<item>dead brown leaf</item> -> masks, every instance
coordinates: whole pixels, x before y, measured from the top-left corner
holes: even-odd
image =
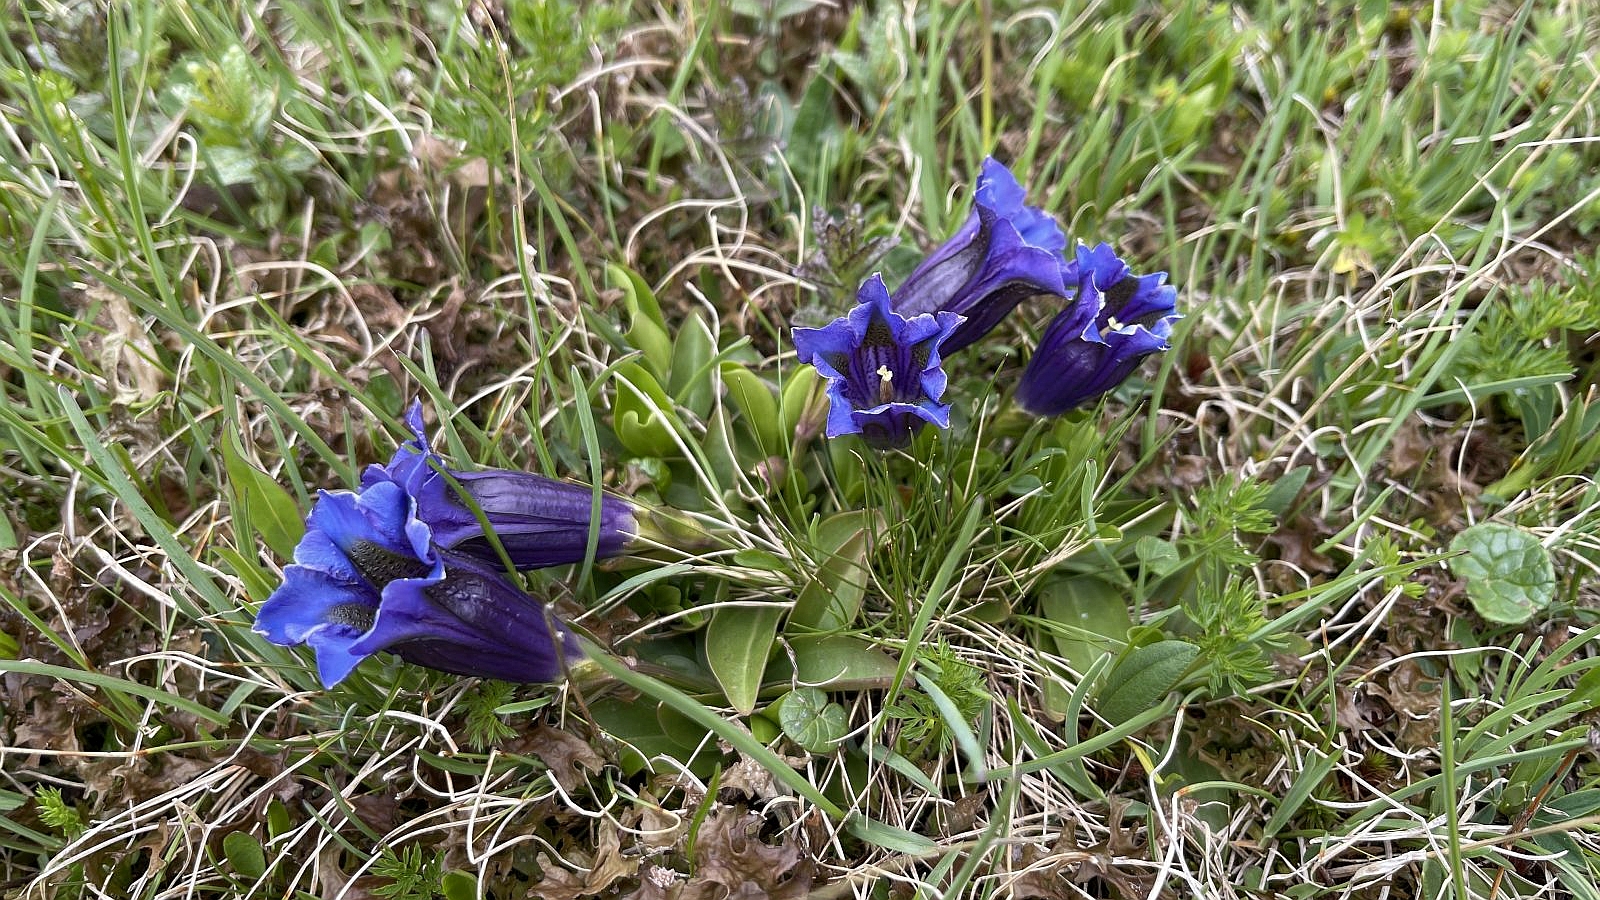
[[[794,836],[787,834],[783,843],[775,845],[764,842],[758,835],[766,820],[739,807],[724,807],[713,811],[701,826],[695,845],[695,872],[681,894],[683,900],[732,900],[736,898],[783,900],[800,900],[808,895],[813,885],[815,861]]]
[[[623,816],[623,824],[636,834],[640,843],[647,848],[656,849],[668,848],[676,846],[686,823],[683,817],[672,813],[661,807],[649,791],[641,791],[635,805]]]
[[[408,318],[405,310],[396,300],[392,291],[381,285],[370,283],[357,283],[348,286],[348,291],[353,302],[368,325],[381,329],[396,329],[403,325]]]
[[[350,804],[357,817],[372,831],[382,834],[392,831],[403,819],[399,802],[390,792],[361,794],[350,799]]]
[[[570,793],[588,782],[585,771],[592,774],[601,771],[605,762],[600,754],[586,742],[571,734],[548,725],[541,725],[528,734],[532,753],[538,756],[550,770],[551,775],[566,792]]]
[[[1400,745],[1411,748],[1436,746],[1437,721],[1442,697],[1438,680],[1427,676],[1414,660],[1406,660],[1389,671],[1386,677],[1368,686],[1369,691],[1382,699],[1393,709],[1400,724],[1398,735]]]
[[[1148,898],[1156,880],[1152,873],[1137,869],[1129,870],[1118,866],[1116,858],[1128,856],[1143,857],[1143,844],[1134,833],[1121,827],[1121,810],[1126,804],[1113,800],[1108,840],[1088,847],[1079,847],[1074,832],[1069,829],[1059,835],[1054,845],[1047,850],[1035,845],[1025,846],[1016,859],[1022,873],[1010,881],[1011,897],[1015,900],[1075,900],[1084,896],[1083,888],[1075,887],[1099,880],[1112,890],[1112,896],[1129,900]],[[1158,897],[1165,898],[1173,895],[1164,890]]]
[[[126,758],[112,757],[63,757],[64,761],[83,779],[87,795],[103,799],[110,798],[119,803],[135,803],[156,796],[183,785],[214,768],[215,763],[169,753]]]
[[[97,282],[91,282],[82,295],[87,307],[100,309],[100,323],[107,326],[100,339],[100,353],[103,372],[108,374],[115,403],[147,403],[156,399],[166,385],[167,377],[158,364],[159,357],[150,336],[150,329],[135,313],[125,296]]]
[[[585,889],[592,895],[596,895],[610,888],[617,880],[634,875],[640,866],[637,858],[626,858],[621,851],[619,831],[614,821],[607,819],[600,823],[596,839],[592,865],[585,879]]]
[[[1342,730],[1352,733],[1357,733],[1375,728],[1383,717],[1382,713],[1374,708],[1375,704],[1371,701],[1359,696],[1357,691],[1340,685],[1335,691],[1336,703],[1336,723]]]
[[[540,862],[543,872],[543,879],[530,887],[526,896],[532,900],[578,900],[592,895],[587,888],[587,879],[560,866],[546,857],[541,857]]]
[[[1276,548],[1278,559],[1300,571],[1313,576],[1333,573],[1335,569],[1333,562],[1315,549],[1330,535],[1330,529],[1302,516],[1290,521],[1277,531],[1265,538],[1264,543]]]
[[[984,793],[971,793],[957,799],[945,813],[941,833],[947,837],[965,832],[974,826],[979,814],[985,809],[991,799]]]
[[[349,885],[350,879],[340,865],[343,850],[341,844],[334,842],[318,853],[317,878],[321,896],[365,899],[372,896],[358,885]],[[344,890],[347,885],[352,889],[348,891]]]
[[[443,305],[427,322],[425,327],[441,358],[453,366],[459,365],[470,350],[458,345],[461,311],[467,300],[467,293],[458,282],[452,282],[450,290]],[[483,349],[479,348],[476,355],[481,357]]]
[[[625,896],[624,900],[677,900],[682,891],[681,876],[673,869],[654,865],[646,866],[640,877],[640,883],[633,893]]]
[[[52,685],[36,684],[8,692],[12,702],[7,705],[17,720],[10,743],[12,747],[22,750],[35,749],[61,751],[74,754],[81,749],[78,734],[81,723],[73,705],[62,702],[66,689]],[[35,701],[29,706],[26,700],[31,696]],[[31,764],[37,764],[37,757],[33,757]]]
[[[415,139],[412,146],[412,157],[420,168],[440,172],[458,157],[460,152],[456,145],[431,134],[424,133]]]
[[[1206,457],[1194,454],[1178,453],[1165,448],[1159,454],[1154,464],[1135,474],[1131,482],[1135,488],[1142,491],[1163,491],[1186,496],[1210,478],[1212,467],[1210,462]],[[1123,453],[1129,463],[1138,458],[1131,445],[1123,447]]]
[[[1123,828],[1122,822],[1129,803],[1125,799],[1112,797],[1110,801],[1108,821],[1109,832],[1106,840],[1085,849],[1087,855],[1079,861],[1073,879],[1078,884],[1086,884],[1098,880],[1110,888],[1115,896],[1124,900],[1150,900],[1155,897],[1165,899],[1174,896],[1170,889],[1164,889],[1158,893],[1153,893],[1157,876],[1148,869],[1119,866],[1118,858],[1147,858],[1148,850],[1139,828]]]
[[[1424,434],[1423,423],[1413,417],[1402,424],[1390,445],[1387,456],[1391,473],[1398,475],[1404,475],[1417,471],[1441,449],[1439,436]]]
[[[779,787],[771,771],[764,766],[747,757],[740,757],[738,761],[724,772],[720,784],[721,790],[746,798],[760,801],[782,796],[786,796],[791,792]]]
[[[1047,850],[1031,844],[1023,848],[1016,861],[1022,873],[1010,881],[1011,897],[1015,900],[1065,900],[1082,894],[1070,886],[1068,879],[1083,864],[1088,861],[1092,854],[1079,849],[1071,832],[1063,831],[1053,846]]]

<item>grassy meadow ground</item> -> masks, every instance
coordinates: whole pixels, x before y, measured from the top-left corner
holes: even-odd
[[[1297,898],[1600,898],[1599,594],[1600,324],[1600,24],[1579,0],[1162,0],[723,0],[524,0],[113,4],[3,0],[0,39],[0,898]],[[416,396],[453,466],[507,466],[604,486],[654,510],[655,544],[622,559],[532,573],[525,583],[602,648],[561,687],[465,680],[378,657],[325,691],[306,651],[274,647],[249,627],[279,579],[317,488],[354,487],[359,466],[389,458]],[[1172,343],[1096,408],[1037,423],[1008,405],[1021,365],[1052,309],[1032,302],[950,366],[953,427],[888,455],[818,434],[819,391],[793,353],[789,329],[840,316],[871,271],[896,283],[965,218],[979,161],[1000,157],[1074,240],[1110,242],[1141,271],[1168,270],[1185,314]]]

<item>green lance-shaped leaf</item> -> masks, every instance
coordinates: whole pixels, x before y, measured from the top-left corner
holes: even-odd
[[[769,455],[780,453],[784,446],[780,433],[777,399],[768,383],[740,364],[727,361],[721,368],[721,376],[728,390],[728,397],[754,432],[759,445],[759,453]]]
[[[797,683],[801,685],[844,691],[883,689],[892,683],[897,667],[896,659],[862,638],[851,635],[825,635],[795,636],[787,638],[788,652],[778,654],[769,665],[763,680],[769,685]]]
[[[670,421],[672,402],[655,377],[642,367],[633,363],[623,363],[616,368],[617,387],[615,401],[614,429],[618,438],[631,453],[648,457],[666,457],[679,455],[678,445],[673,441]]]
[[[870,577],[866,564],[872,532],[882,529],[882,514],[876,511],[852,510],[829,517],[817,526],[813,544],[820,562],[813,579],[804,586],[797,598],[790,620],[795,625],[817,630],[831,630],[849,627],[859,613]]]
[[[480,896],[478,880],[475,873],[459,870],[452,870],[444,873],[440,882],[441,891],[447,900],[475,900]]]
[[[642,352],[644,358],[657,375],[665,377],[671,367],[673,356],[673,345],[658,302],[648,284],[637,274],[620,266],[608,265],[607,271],[608,278],[614,286],[622,290],[622,298],[630,316],[630,327],[624,336],[630,346]]]
[[[224,853],[232,869],[242,877],[253,880],[258,879],[266,872],[266,862],[263,845],[255,836],[243,831],[235,831],[228,834],[223,840]]]
[[[1157,705],[1158,701],[1177,686],[1199,654],[1199,647],[1183,641],[1165,640],[1133,649],[1121,658],[1107,676],[1094,705],[1095,710],[1113,725],[1120,724]]]
[[[775,606],[756,607],[723,607],[716,610],[706,631],[707,657],[713,674],[733,708],[742,714],[749,714],[754,709],[765,669],[784,610]]]
[[[1132,624],[1126,591],[1096,576],[1078,575],[1049,581],[1040,590],[1040,601],[1043,611],[1050,621],[1064,627],[1054,638],[1058,651],[1080,673],[1087,673],[1097,658],[1120,649]]]
[[[235,435],[229,434],[222,444],[223,457],[234,499],[234,518],[252,530],[282,559],[292,558],[294,550],[304,532],[303,520],[293,497],[270,476],[247,461]]]
[[[1182,558],[1176,546],[1169,542],[1152,535],[1144,535],[1134,545],[1135,554],[1145,571],[1155,578],[1164,578],[1182,567]]]
[[[780,405],[782,430],[785,435],[793,436],[805,411],[810,404],[813,392],[819,380],[818,372],[812,366],[802,366],[789,373],[783,385]]]
[[[716,341],[700,312],[695,309],[682,324],[674,345],[671,370],[667,385],[668,390],[678,403],[702,418],[708,414],[712,405],[714,381],[711,376],[711,361],[716,351]]]

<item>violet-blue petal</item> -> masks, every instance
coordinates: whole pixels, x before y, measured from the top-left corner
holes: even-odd
[[[1067,241],[1055,218],[1041,209],[1026,204],[1026,191],[1006,166],[991,157],[986,157],[981,166],[975,193],[976,204],[993,210],[997,215],[1009,220],[1028,244],[1045,250],[1064,251]]]
[[[296,551],[296,560],[302,564],[325,563],[335,565],[339,557],[361,569],[361,560],[356,556],[361,543],[374,545],[387,554],[410,558],[432,565],[431,529],[414,514],[412,500],[398,483],[383,483],[357,493],[346,491],[319,491],[317,502],[307,520],[306,536]]]
[[[869,446],[882,449],[906,446],[927,423],[940,428],[949,428],[949,406],[942,404],[886,404],[872,409],[851,411],[852,428],[858,431]]]
[[[316,654],[319,677],[327,688],[336,685],[367,657],[381,651],[394,653],[409,661],[454,673],[523,681],[548,681],[560,675],[562,658],[578,652],[570,633],[544,607],[495,568],[470,557],[442,552],[428,541],[428,529],[415,517],[416,503],[398,483],[378,480],[358,495],[349,491],[321,492],[307,522],[307,533],[282,584],[259,610],[254,629],[276,644],[312,646]]]
[[[1025,191],[1004,165],[986,158],[976,186],[974,209],[960,229],[918,266],[893,295],[893,309],[906,316],[944,311],[962,315],[966,319],[944,344],[945,354],[956,352],[983,337],[1023,300],[1040,295],[1066,296],[1075,269],[1061,254],[1066,240],[1055,220],[1041,209],[1025,205]]]
[[[286,568],[284,582],[259,609],[253,629],[275,643],[291,646],[308,643],[316,653],[320,679],[329,688],[340,681],[371,652],[356,646],[381,612],[383,590],[398,584],[428,585],[444,578],[442,561],[430,542],[428,528],[415,518],[413,502],[397,484],[385,482],[359,494],[347,491],[322,491],[307,521],[306,533],[295,553],[296,562]]]
[[[578,563],[584,559],[590,533],[592,489],[524,472],[500,469],[469,472],[446,469],[433,451],[421,419],[420,405],[413,404],[405,418],[415,437],[401,446],[387,466],[369,465],[362,475],[363,492],[385,483],[397,484],[417,502],[417,517],[429,527],[436,545],[490,562],[499,562],[499,555],[472,507],[477,506],[516,569],[528,569]],[[607,495],[601,497],[596,556],[603,559],[623,553],[638,531],[633,508],[627,501]]]
[[[512,562],[519,570],[576,563],[584,558],[589,537],[593,494],[589,487],[559,481],[528,473],[499,470],[453,474],[463,491],[481,509]],[[499,559],[492,544],[459,496],[453,490],[445,496],[451,509],[438,509],[441,527],[436,530],[436,542],[458,553],[492,561]],[[623,554],[638,531],[633,506],[624,500],[603,493],[600,498],[596,558],[606,558]]]
[[[305,643],[311,647],[315,654],[319,680],[325,688],[332,688],[344,680],[370,654],[353,650],[353,645],[361,633],[352,627],[338,626],[321,629],[309,635]]]
[[[277,645],[296,645],[304,643],[319,629],[348,627],[348,620],[356,620],[365,615],[375,615],[379,598],[363,580],[341,581],[322,572],[296,564],[285,569],[285,579],[258,611],[253,629]]]
[[[412,663],[457,674],[527,682],[551,681],[561,674],[562,659],[576,657],[578,650],[569,630],[555,619],[545,605],[512,583],[500,572],[470,557],[447,555],[443,578],[434,584],[397,581],[384,588],[382,603],[372,628],[350,647],[353,653],[391,652]]]
[[[1166,273],[1138,276],[1106,244],[1079,248],[1076,255],[1078,279],[1076,298],[1047,327],[1036,350],[1025,369],[1016,396],[1020,407],[1037,415],[1058,415],[1091,402],[1122,383],[1148,354],[1167,350],[1173,323],[1182,317],[1175,311],[1176,289],[1165,284]]]
[[[869,444],[881,448],[904,446],[926,422],[947,428],[949,406],[939,402],[948,381],[942,367],[942,346],[963,320],[959,315],[944,312],[906,317],[895,311],[881,277],[875,274],[860,289],[857,306],[847,315],[821,328],[795,328],[794,339],[799,360],[813,365],[826,380],[830,405],[826,433],[830,437],[859,432]]]

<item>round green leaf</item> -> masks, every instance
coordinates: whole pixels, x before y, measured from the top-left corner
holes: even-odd
[[[259,879],[266,871],[266,860],[263,846],[257,838],[247,832],[233,831],[223,838],[223,851],[234,871],[244,878],[251,879]]]
[[[828,701],[825,693],[817,688],[804,687],[787,694],[779,703],[779,721],[786,735],[802,748],[814,753],[828,752],[843,738],[847,731],[847,714],[842,705]]]
[[[1493,523],[1482,523],[1462,531],[1451,543],[1451,551],[1463,554],[1450,560],[1450,569],[1465,581],[1468,599],[1480,615],[1493,622],[1515,624],[1526,622],[1553,600],[1556,585],[1554,569],[1549,552],[1533,535],[1517,527]]]
[[[452,870],[444,873],[441,879],[441,891],[447,900],[474,900],[479,896],[477,876],[473,873],[460,870]]]

